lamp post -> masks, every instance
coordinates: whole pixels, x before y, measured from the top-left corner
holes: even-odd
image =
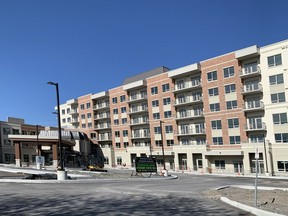
[[[47,82],[48,85],[54,85],[56,88],[57,104],[57,108],[58,112],[57,110],[58,124],[58,146],[59,150],[60,164],[60,171],[63,171],[64,169],[62,157],[62,143],[61,126],[60,111],[60,107],[59,90],[58,83],[51,82]]]
[[[265,161],[266,171],[266,175],[269,175],[268,167],[267,154],[266,149],[266,145],[265,136],[264,139],[264,151]],[[268,142],[269,144],[269,141]]]
[[[160,121],[160,129],[161,133],[162,145],[162,155],[164,167],[165,172],[166,170],[165,160],[164,147],[163,135],[162,126],[162,121]]]

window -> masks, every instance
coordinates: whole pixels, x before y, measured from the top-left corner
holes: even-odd
[[[121,113],[126,113],[126,107],[121,107]]]
[[[113,110],[113,114],[116,114],[114,115],[118,114],[118,109],[116,108],[114,109]]]
[[[122,118],[122,124],[126,124],[127,122],[127,118]]]
[[[154,127],[154,134],[161,134],[161,129],[159,125],[158,127]]]
[[[23,157],[24,162],[29,162],[29,155],[28,154],[24,154]]]
[[[66,119],[64,117],[62,120],[62,123],[66,123]]]
[[[4,139],[4,145],[11,145],[11,141],[8,139]]]
[[[211,112],[220,111],[220,104],[218,103],[213,103],[215,104],[210,104],[210,110]]]
[[[236,91],[236,85],[234,84],[229,84],[231,85],[226,85],[225,88],[225,92],[226,94],[231,93]]]
[[[162,140],[155,140],[155,144],[157,147],[161,147],[162,145]]]
[[[121,148],[121,143],[117,142],[116,144],[116,148]]]
[[[217,71],[213,71],[208,73],[207,72],[207,77],[208,81],[212,81],[217,80]]]
[[[213,137],[213,145],[223,145],[223,138],[221,137]]]
[[[238,118],[234,118],[232,119],[228,119],[228,128],[239,128],[239,119]]]
[[[10,133],[10,128],[3,128],[3,134],[5,135],[9,135]]]
[[[221,120],[213,120],[215,121],[211,121],[211,126],[213,130],[219,129],[223,129],[222,128]]]
[[[272,85],[280,84],[284,83],[284,81],[283,74],[279,74],[277,75],[269,76],[269,81],[271,86]]]
[[[153,113],[153,119],[160,119],[160,114],[158,113]]]
[[[4,161],[6,162],[10,162],[11,158],[10,159],[10,154],[5,153],[4,156]]]
[[[124,142],[123,145],[124,143],[124,148],[127,148],[129,146],[129,142]]]
[[[97,137],[96,133],[90,133],[90,138],[92,139],[96,139]]]
[[[164,118],[171,118],[172,116],[172,112],[170,111],[165,111],[164,114]]]
[[[276,114],[273,114],[273,123],[276,124],[287,124],[287,113],[280,113]]]
[[[88,124],[88,128],[92,128],[92,123],[90,121]]]
[[[229,109],[236,109],[237,107],[237,100],[232,100],[234,101],[227,101],[226,104],[226,108]]]
[[[215,168],[218,169],[225,169],[225,160],[215,160]]]
[[[281,172],[288,172],[288,161],[277,161],[278,171]]]
[[[240,136],[229,136],[230,144],[240,144]]]
[[[106,155],[104,158],[104,164],[108,165],[109,163],[109,159]]]
[[[282,65],[282,61],[281,54],[276,55],[272,56],[271,56],[267,58],[268,60],[268,67],[279,66],[277,65]]]
[[[91,113],[87,113],[87,117],[88,119],[91,118]]]
[[[114,119],[114,125],[119,125],[119,120],[118,119]]]
[[[253,135],[250,135],[249,138],[251,143],[263,143],[264,139],[264,135],[262,134],[257,134]]]
[[[125,95],[121,95],[120,98],[120,102],[124,102],[126,100]]]
[[[158,100],[154,100],[153,102],[152,100],[152,107],[158,107],[159,105],[159,101]]]
[[[82,128],[86,128],[86,124],[84,123],[80,126],[82,126]]]
[[[174,146],[174,140],[166,140],[167,146]]]
[[[85,109],[84,104],[81,104],[80,107],[81,110],[84,110]]]
[[[218,88],[217,86],[216,88],[214,88],[208,89],[209,96],[215,96],[219,95]]]
[[[275,134],[275,139],[276,143],[288,143],[288,133],[278,133],[280,134]]]
[[[81,114],[81,119],[85,119],[85,114]]]
[[[128,137],[128,130],[124,130],[122,131],[123,137]]]
[[[170,96],[169,98],[165,98],[163,99],[163,103],[164,105],[168,105],[172,103],[171,102]]]
[[[170,87],[168,82],[167,84],[163,84],[162,87],[162,92],[166,92],[170,90]]]
[[[115,104],[117,103],[117,97],[113,97],[115,98],[112,98],[112,103]]]
[[[274,103],[278,103],[285,102],[286,101],[285,97],[285,93],[283,92],[281,93],[271,94],[271,102]]]
[[[86,104],[86,109],[90,109],[91,107],[91,103],[89,102],[87,103]]]
[[[117,165],[122,165],[122,157],[117,157]]]
[[[168,133],[173,133],[173,126],[171,125],[166,125],[165,128],[165,132]]]
[[[62,109],[62,115],[66,114],[65,113],[65,109]]]
[[[158,94],[158,87],[156,86],[157,87],[152,87],[151,90],[151,94],[153,95]]]
[[[232,67],[224,68],[223,70],[224,74],[224,78],[226,78],[234,76],[234,66],[230,66]]]
[[[70,114],[71,111],[70,108],[67,108],[66,112],[67,110],[67,114]]]
[[[70,123],[71,122],[71,118],[69,118],[71,117],[67,118],[67,122]]]
[[[115,137],[120,137],[120,131],[115,131]]]

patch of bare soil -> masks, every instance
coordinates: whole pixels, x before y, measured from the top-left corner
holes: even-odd
[[[279,190],[258,190],[257,197],[257,207],[260,209],[267,211],[284,215],[288,215],[288,193],[287,191]],[[254,204],[255,191],[253,190],[244,189],[229,187],[227,188],[221,189],[217,191],[215,190],[207,191],[206,190],[205,195],[212,199],[220,199],[220,197],[225,197],[237,202],[250,206],[255,207]]]

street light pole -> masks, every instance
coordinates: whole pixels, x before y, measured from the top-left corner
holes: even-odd
[[[162,155],[164,167],[164,170],[166,170],[165,160],[164,145],[163,135],[162,126],[162,121],[160,121],[160,129],[161,133],[162,145]]]
[[[58,83],[50,82],[46,83],[49,85],[54,85],[56,88],[57,104],[57,108],[58,112],[57,110],[58,124],[58,145],[59,149],[60,165],[60,170],[63,171],[64,169],[63,161],[62,156],[62,141],[61,126],[60,111],[60,107],[59,90]]]

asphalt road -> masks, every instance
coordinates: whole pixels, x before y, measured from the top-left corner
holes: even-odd
[[[3,215],[198,215],[211,215],[215,216],[219,215],[252,215],[218,201],[207,198],[202,194],[206,190],[225,185],[231,184],[254,185],[254,179],[250,178],[239,178],[210,176],[204,175],[202,176],[182,174],[178,174],[179,179],[175,180],[126,179],[122,180],[95,180],[95,182],[78,183],[74,183],[71,179],[69,183],[41,184],[13,183],[0,183],[0,214]],[[267,186],[288,187],[288,182],[283,180],[259,179],[259,186]]]

